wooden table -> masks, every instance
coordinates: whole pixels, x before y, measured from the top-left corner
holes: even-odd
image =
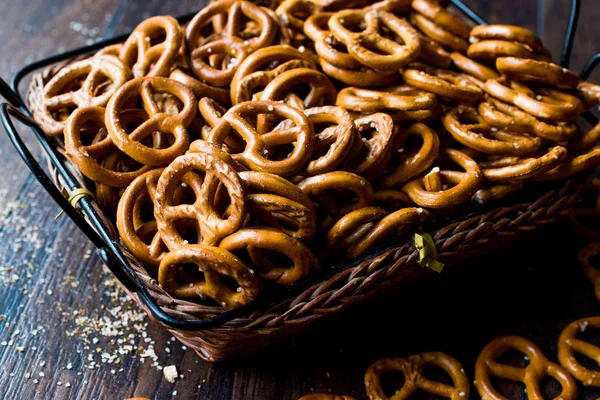
[[[122,298],[83,234],[64,216],[54,219],[59,209],[24,166],[4,134],[0,138],[0,297],[0,399],[121,399],[135,395],[159,399],[295,399],[314,390],[352,395],[364,400],[363,372],[377,358],[412,354],[422,351],[446,351],[460,360],[472,380],[475,357],[485,344],[498,335],[519,334],[534,340],[552,360],[556,361],[556,338],[568,321],[599,313],[590,285],[580,276],[575,264],[579,244],[564,226],[544,233],[536,241],[518,246],[511,251],[444,272],[438,279],[399,291],[335,319],[290,342],[274,345],[256,357],[214,365],[201,360],[191,351],[186,351],[165,331],[148,322],[133,303]],[[142,19],[159,14],[179,15],[199,8],[204,1],[69,0],[17,2],[0,2],[0,77],[9,78],[23,65],[58,52],[131,30]],[[513,23],[535,29],[536,1],[470,1],[465,1],[491,22]],[[571,66],[578,72],[592,52],[600,50],[600,10],[594,0],[583,0],[580,24]],[[559,54],[569,7],[567,0],[547,0],[543,2],[545,28],[542,37],[554,54]],[[167,382],[156,366],[175,365],[182,376],[173,384]],[[512,399],[527,398],[518,385],[502,386]],[[594,399],[600,394],[592,389],[580,389],[580,398]],[[544,386],[551,392],[557,388],[551,383]]]

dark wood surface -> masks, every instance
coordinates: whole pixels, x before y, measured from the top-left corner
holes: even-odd
[[[460,360],[472,381],[474,363],[480,349],[496,335],[519,334],[534,340],[552,361],[556,361],[556,340],[564,325],[577,318],[597,314],[599,310],[590,286],[576,268],[576,251],[581,245],[563,225],[507,252],[444,272],[439,278],[400,290],[324,324],[291,341],[272,346],[255,357],[214,365],[203,361],[171,339],[169,333],[153,325],[116,288],[84,235],[64,216],[54,220],[59,209],[20,161],[5,135],[0,135],[0,380],[0,399],[121,399],[135,395],[159,399],[295,399],[314,390],[365,398],[363,376],[366,369],[377,358],[408,355],[423,351],[446,351]],[[162,14],[180,15],[199,8],[204,1],[31,0],[27,1],[7,0],[0,2],[0,77],[7,79],[26,63],[78,46],[128,31],[147,16]],[[535,29],[535,0],[465,1],[490,22],[514,23]],[[578,72],[592,53],[600,50],[600,11],[595,0],[583,0],[581,18],[571,67]],[[568,0],[545,0],[543,5],[545,26],[543,38],[555,56],[559,54],[569,7]],[[156,366],[176,365],[181,376],[174,385],[167,382]],[[511,399],[526,399],[526,395],[518,385],[502,386]],[[600,394],[598,390],[580,388],[580,399],[596,399]],[[552,382],[546,385],[550,395],[556,388]],[[479,398],[472,388],[472,398]]]

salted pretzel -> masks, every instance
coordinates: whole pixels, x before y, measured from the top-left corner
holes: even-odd
[[[567,144],[568,149],[578,151],[582,150],[586,150],[596,145],[600,140],[600,122],[591,129],[585,133],[581,132],[577,133],[575,137]]]
[[[586,109],[589,109],[600,104],[600,86],[589,82],[580,82],[577,88],[577,93],[584,103]]]
[[[217,87],[229,85],[235,73],[237,65],[245,59],[249,53],[249,48],[245,45],[245,41],[236,37],[218,39],[207,42],[191,51],[189,57],[190,58],[189,65],[195,75],[203,81]],[[218,65],[212,65],[210,58],[219,56],[222,60]]]
[[[321,7],[315,2],[307,0],[285,0],[276,8],[275,12],[280,18],[286,26],[297,32],[303,32],[305,22],[307,18],[316,13],[321,11]]]
[[[338,67],[322,58],[320,60],[320,64],[325,74],[348,85],[363,87],[388,86],[397,83],[400,76],[397,70],[383,71],[378,71],[370,68],[354,69],[346,69]]]
[[[479,165],[486,180],[493,182],[509,182],[541,177],[544,173],[553,169],[562,163],[567,158],[567,150],[561,146],[555,146],[548,149],[545,154],[538,157],[525,158],[511,157],[505,157],[488,162],[486,161],[479,161]]]
[[[461,19],[448,12],[436,2],[428,0],[417,0],[412,2],[412,8],[417,12],[449,32],[462,38],[468,38],[472,28]]]
[[[496,200],[503,198],[513,192],[520,190],[524,185],[523,181],[518,181],[514,183],[510,182],[497,184],[489,186],[485,186],[478,190],[473,197],[473,199],[482,204],[490,203],[488,202]]]
[[[419,55],[418,59],[428,64],[430,64],[436,67],[448,69],[451,65],[452,61],[450,57],[450,53],[446,50],[434,40],[424,35],[419,33],[419,37],[421,44],[421,51]]]
[[[250,168],[257,171],[274,173],[283,176],[293,175],[300,171],[310,159],[314,145],[314,133],[312,124],[304,113],[283,103],[268,101],[249,101],[237,105],[231,108],[227,112],[211,130],[208,141],[221,147],[229,135],[234,131],[246,142],[246,148],[240,153],[232,154],[233,159]],[[292,120],[293,126],[284,130],[268,132],[259,135],[254,127],[247,120],[260,114],[265,114]],[[288,156],[280,160],[271,160],[267,158],[269,151],[279,146],[294,143],[294,148]]]
[[[575,353],[580,353],[600,364],[600,348],[576,337],[577,333],[585,331],[588,327],[600,328],[600,317],[590,317],[580,319],[569,324],[562,332],[558,340],[558,357],[561,364],[574,378],[581,382],[586,386],[600,387],[600,373],[589,369],[580,364],[575,357]],[[595,253],[600,255],[600,246],[596,243]]]
[[[438,396],[454,400],[469,399],[469,382],[462,366],[456,359],[442,352],[425,352],[403,358],[389,358],[378,360],[369,367],[365,374],[364,381],[367,394],[371,400],[405,400],[410,398],[416,391],[420,390]],[[394,395],[388,398],[382,387],[381,379],[387,372],[403,372],[405,380],[404,385],[396,391]],[[423,368],[430,365],[438,367],[445,371],[453,381],[453,386],[429,379],[425,376]]]
[[[423,207],[436,208],[446,208],[459,205],[470,200],[483,183],[483,174],[478,164],[465,154],[457,150],[451,149],[446,149],[442,151],[442,156],[461,166],[467,172],[459,172],[448,170],[440,170],[437,166],[432,169],[433,176],[439,175],[439,182],[443,179],[454,185],[453,187],[443,190],[443,187],[432,187],[428,182],[430,178],[426,175],[422,178],[415,179],[407,183],[402,187],[402,191],[406,193],[413,202]]]
[[[409,85],[434,93],[442,98],[450,101],[474,103],[478,101],[482,96],[482,91],[478,86],[474,84],[472,78],[465,75],[451,71],[432,68],[424,65],[417,65],[413,64],[401,72],[404,79]]]
[[[192,220],[196,222],[201,234],[198,239],[202,244],[215,245],[224,237],[238,230],[242,225],[246,217],[247,206],[245,196],[245,190],[237,172],[221,158],[207,152],[187,153],[175,159],[163,172],[159,180],[156,191],[155,208],[155,216],[160,234],[167,247],[172,251],[184,245],[186,241],[178,230],[176,224],[178,220]],[[191,173],[204,173],[202,187],[193,204],[173,204],[172,193],[186,174]],[[229,214],[224,218],[216,207],[214,200],[219,184],[223,184],[226,188],[230,201]]]
[[[397,17],[389,12],[377,10],[344,10],[336,13],[329,19],[328,26],[335,37],[346,45],[350,54],[364,65],[377,70],[387,71],[400,69],[415,59],[420,51],[420,41],[414,28],[405,20]],[[404,45],[381,35],[384,27],[401,39]],[[355,27],[360,27],[363,23],[365,28],[357,32]],[[377,48],[378,52],[371,51],[369,47]]]
[[[109,154],[118,150],[107,135],[104,123],[105,117],[105,108],[91,106],[76,109],[65,124],[65,145],[68,156],[78,167],[83,174],[97,183],[120,187],[127,187],[132,180],[149,170],[149,166],[142,165],[139,169],[127,171],[112,170],[103,166],[101,159]],[[132,122],[140,124],[148,118],[143,110],[127,110],[121,114],[125,125]],[[101,134],[103,138],[99,141],[95,141],[88,145],[83,145],[83,138],[85,126],[90,123],[96,124],[98,130],[94,129],[95,135]]]
[[[134,78],[160,76],[167,76],[170,72],[175,63],[184,39],[181,27],[175,18],[168,16],[156,16],[144,20],[133,31],[125,42],[120,50],[119,57],[126,65],[130,66]],[[154,45],[153,41],[161,37],[164,36],[164,40]]]
[[[543,142],[540,138],[529,136],[515,132],[500,130],[487,124],[479,114],[476,108],[460,105],[455,108],[449,110],[443,115],[442,119],[443,125],[456,141],[468,147],[483,153],[496,155],[515,156],[523,157],[533,155],[541,149]]]
[[[121,87],[110,100],[107,106],[105,120],[109,135],[115,145],[135,160],[146,165],[157,166],[166,165],[178,156],[184,153],[188,146],[189,140],[186,128],[192,121],[196,115],[196,100],[191,89],[180,83],[170,79],[158,77],[148,77],[131,80]],[[121,115],[129,101],[137,96],[141,96],[144,108],[148,115],[149,119],[129,133],[121,120]],[[183,108],[175,115],[169,115],[159,108],[154,96],[158,93],[166,93],[174,96],[182,102]],[[165,148],[152,148],[143,144],[142,140],[156,131],[174,136],[172,144]]]
[[[501,40],[520,43],[527,46],[536,52],[544,52],[545,50],[541,40],[531,31],[525,28],[517,26],[496,24],[489,25],[478,25],[473,28],[470,33],[470,41],[474,43],[484,40]]]
[[[579,76],[565,68],[549,62],[530,59],[511,57],[501,57],[496,59],[496,68],[502,73],[512,79],[519,81],[531,81],[556,86],[560,88],[573,89],[577,88],[580,81]]]
[[[335,104],[335,100],[337,91],[327,76],[320,72],[309,68],[296,68],[284,72],[277,76],[266,86],[261,95],[260,100],[267,101],[278,101],[283,100],[286,94],[293,93],[293,88],[297,85],[309,85],[311,89],[304,99],[303,103],[306,108]]]
[[[437,23],[418,13],[412,13],[410,17],[410,22],[428,37],[445,47],[455,51],[459,51],[463,52],[466,51],[469,45],[465,38],[454,34]],[[458,30],[460,29],[457,25]]]
[[[379,207],[369,206],[356,209],[342,216],[331,228],[327,233],[326,240],[326,244],[328,249],[348,251],[353,246],[360,242],[363,236],[367,234],[376,223],[389,214],[385,209]]]
[[[365,113],[369,112],[392,111],[396,110],[411,111],[434,108],[437,104],[437,99],[435,95],[431,93],[423,92],[407,95],[394,93],[393,91],[378,91],[353,87],[346,87],[338,93],[336,101],[337,105],[349,110]]]
[[[315,393],[307,395],[306,395],[298,399],[299,400],[356,400],[354,397],[337,395],[329,393]]]
[[[351,161],[352,165],[349,171],[367,178],[371,178],[379,175],[380,171],[385,168],[392,154],[391,152],[395,133],[393,121],[390,116],[384,113],[375,113],[358,118],[354,120],[357,132],[364,138],[360,152],[355,158],[356,161]]]
[[[280,231],[269,228],[243,228],[223,239],[218,246],[233,253],[246,250],[258,271],[258,275],[263,279],[274,282],[279,285],[288,285],[303,278],[312,270],[317,268],[317,262],[310,250],[298,241]],[[292,268],[288,268],[271,262],[263,251],[279,253],[289,258],[293,264]]]
[[[98,106],[105,106],[113,95],[130,77],[129,69],[122,61],[112,55],[99,55],[71,63],[59,70],[44,86],[33,108],[34,119],[46,134],[52,136],[59,136],[63,134],[64,122],[56,113],[73,107]],[[110,81],[110,85],[104,85],[101,90],[97,84],[104,78]],[[78,89],[72,90],[65,90],[81,79],[81,85],[75,85]]]
[[[430,167],[437,158],[439,154],[440,143],[437,134],[427,126],[419,122],[408,127],[405,132],[397,136],[400,140],[393,148],[392,159],[395,165],[391,168],[377,181],[377,185],[383,188],[392,188],[408,181]],[[404,151],[404,133],[408,138],[417,137],[421,142],[420,146],[416,152],[412,153],[408,153]],[[402,153],[396,153],[401,148],[403,149]]]
[[[582,107],[582,102],[576,97],[567,93],[548,88],[538,88],[534,90],[524,85],[516,83],[515,81],[510,81],[508,87],[499,80],[492,79],[486,82],[484,88],[487,93],[496,98],[505,102],[513,105],[539,118],[555,122],[567,122],[574,121],[579,117]]]
[[[229,106],[229,91],[223,88],[220,88],[208,85],[192,77],[180,69],[174,69],[169,76],[170,79],[180,82],[189,87],[193,92],[197,99],[201,99],[205,97],[212,99],[218,103],[225,106]]]
[[[555,399],[573,400],[577,398],[577,384],[565,369],[558,365],[549,361],[535,344],[522,337],[514,336],[506,336],[494,339],[483,349],[478,357],[475,367],[475,386],[479,394],[483,398],[494,400],[507,400],[492,385],[490,376],[508,380],[522,382],[527,390],[527,394],[530,399],[540,400],[544,399],[540,389],[540,381],[545,377],[549,376],[555,379],[561,385],[562,391]],[[498,363],[497,359],[508,350],[515,350],[525,354],[528,357],[530,364],[522,368]]]
[[[480,103],[478,107],[478,111],[481,117],[490,125],[499,129],[505,129],[518,132],[531,133],[541,138],[557,142],[564,142],[570,140],[577,132],[577,128],[575,124],[562,122],[552,123],[541,120],[515,106],[506,103],[486,94],[485,100]],[[597,135],[600,140],[600,128],[597,132],[593,130],[581,137],[581,146],[585,146]],[[574,142],[570,142],[569,147],[577,146]]]
[[[501,76],[499,73],[493,69],[474,60],[458,52],[451,52],[450,57],[453,65],[464,73],[472,76],[480,80],[485,82],[489,79],[495,79]]]
[[[588,150],[578,153],[569,153],[564,162],[552,169],[548,170],[534,179],[538,180],[553,180],[562,179],[582,172],[589,169],[593,169],[600,164],[600,144]]]
[[[165,255],[160,264],[158,271],[158,282],[168,293],[181,298],[210,298],[223,307],[232,308],[245,304],[257,297],[260,292],[260,281],[243,262],[227,250],[217,247],[197,244],[182,247]],[[199,278],[191,282],[180,283],[177,279],[177,267],[186,264],[195,264],[203,274],[203,279]],[[226,276],[232,279],[239,285],[237,290],[230,287],[223,282],[221,276]]]
[[[596,266],[592,265],[592,260],[600,254],[600,241],[595,241],[583,248],[578,255],[578,263],[585,276],[594,286],[594,292],[598,301],[600,301],[600,266]],[[567,368],[567,365],[561,359],[561,364]]]

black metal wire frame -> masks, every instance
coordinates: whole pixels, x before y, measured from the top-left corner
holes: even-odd
[[[30,127],[48,158],[57,169],[69,192],[81,188],[76,179],[66,167],[49,139],[32,119],[32,115],[20,95],[19,86],[25,77],[37,70],[62,61],[98,50],[106,46],[124,41],[129,35],[126,34],[43,59],[26,66],[15,74],[9,85],[0,77],[0,94],[9,102],[0,104],[0,119],[12,143],[25,163],[42,186],[59,205],[70,219],[81,229],[97,248],[98,254],[110,270],[128,290],[135,292],[155,319],[170,328],[197,331],[216,327],[244,315],[264,304],[265,296],[243,306],[230,310],[211,318],[192,320],[183,320],[172,317],[161,308],[151,296],[123,253],[119,244],[110,237],[110,231],[94,208],[93,199],[84,197],[77,203],[81,209],[82,214],[73,206],[56,186],[28,149],[14,125],[12,117]],[[572,0],[570,16],[561,59],[561,63],[568,65],[575,33],[579,8],[579,0]],[[488,23],[460,0],[450,0],[450,3],[476,24]],[[582,73],[582,77],[586,79],[600,60],[600,52],[592,58]],[[181,23],[192,19],[194,12],[178,18]],[[598,120],[590,113],[586,117],[591,124]],[[279,296],[286,292],[278,290]]]

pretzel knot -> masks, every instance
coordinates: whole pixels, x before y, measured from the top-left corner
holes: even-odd
[[[476,82],[475,78],[462,74],[447,70],[437,69],[415,63],[410,66],[402,72],[402,76],[409,85],[434,93],[444,99],[449,101],[474,103],[480,100],[483,93]]]
[[[370,11],[358,10],[346,10],[337,12],[328,20],[328,26],[335,37],[346,45],[350,54],[363,64],[376,70],[390,71],[400,69],[415,59],[419,54],[421,45],[417,32],[406,20],[399,18],[388,12],[374,9]],[[386,37],[382,36],[384,28],[388,30],[405,44],[402,44]],[[357,32],[357,28],[363,30]]]
[[[260,293],[260,281],[242,261],[229,252],[221,248],[207,245],[187,245],[165,255],[160,264],[158,272],[158,281],[168,293],[181,298],[210,298],[223,307],[232,308],[242,305],[254,299]],[[197,276],[194,270],[188,273],[194,278],[190,283],[187,278],[184,282],[180,283],[177,278],[178,266],[193,264],[198,267],[203,276]],[[222,276],[226,276],[234,280],[238,286],[236,290],[224,282]]]
[[[407,399],[419,390],[438,396],[444,397],[454,400],[469,399],[469,383],[460,363],[452,357],[444,353],[438,352],[426,352],[404,358],[390,358],[378,360],[369,367],[365,375],[364,380],[367,393],[371,400],[403,400]],[[389,399],[381,386],[381,378],[384,374],[393,371],[403,372],[406,383]],[[454,386],[441,383],[426,378],[423,372],[423,366],[434,365],[444,370],[452,379]]]
[[[196,114],[196,100],[191,89],[180,83],[170,79],[158,77],[138,78],[130,81],[121,87],[110,100],[106,110],[106,124],[110,137],[116,146],[135,160],[146,165],[157,166],[162,166],[169,163],[178,156],[184,153],[188,147],[189,139],[186,128],[193,120]],[[121,118],[121,115],[131,100],[135,100],[137,96],[141,96],[145,110],[149,119],[129,133]],[[181,110],[174,115],[170,115],[171,110],[160,110],[154,95],[161,93],[171,95],[177,98],[183,105]],[[141,142],[156,131],[171,135],[175,138],[166,148],[150,148]]]
[[[130,66],[135,78],[146,76],[167,76],[175,63],[179,51],[183,43],[183,35],[182,30],[175,18],[168,16],[156,16],[147,19],[140,23],[130,35],[120,50],[119,57],[123,61]],[[157,44],[153,44],[153,40],[159,38],[164,35],[164,40]]]
[[[570,323],[562,332],[558,340],[558,357],[561,364],[564,368],[570,372],[573,377],[581,382],[586,386],[600,387],[600,373],[589,369],[580,364],[575,357],[575,353],[579,353],[584,355],[588,358],[595,361],[600,365],[600,348],[576,337],[577,333],[583,332],[589,327],[600,328],[600,317],[588,317]],[[595,242],[593,251],[597,254],[600,254],[600,249],[599,242]]]
[[[192,221],[196,223],[200,231],[197,239],[200,244],[215,245],[224,237],[239,229],[242,225],[246,217],[246,197],[244,187],[236,171],[221,158],[207,152],[187,153],[175,159],[164,171],[159,179],[156,191],[155,208],[155,216],[160,234],[168,248],[172,251],[184,245],[189,241],[184,239],[178,229],[177,221]],[[200,179],[200,174],[204,174],[202,185],[193,204],[173,205],[173,192],[188,173]],[[219,184],[224,185],[230,199],[229,214],[225,219],[216,207],[215,198]]]
[[[412,13],[410,17],[411,23],[424,33],[428,37],[445,47],[449,48],[455,51],[465,52],[469,45],[464,36],[460,36],[449,31],[451,30],[433,21],[420,13]],[[447,21],[446,26],[452,26],[454,31],[462,31],[464,28],[464,23],[459,20],[458,24]],[[455,18],[449,14],[445,15]],[[413,2],[413,8],[416,6]]]
[[[536,180],[552,180],[563,179],[586,170],[594,168],[600,164],[600,145],[579,153],[569,154],[564,162],[536,177]]]
[[[298,85],[309,85],[311,89],[303,100],[303,105],[307,108],[334,104],[337,93],[337,91],[327,76],[322,73],[312,69],[306,68],[296,68],[284,72],[277,76],[267,85],[261,95],[260,99],[264,101],[267,100],[276,101],[283,100],[286,95],[294,92],[292,89]]]
[[[475,161],[462,152],[452,149],[445,149],[442,154],[443,157],[460,165],[467,172],[460,172],[449,170],[441,170],[437,167],[433,168],[431,172],[423,177],[415,179],[405,184],[402,189],[410,198],[414,202],[422,207],[439,208],[445,208],[459,205],[470,200],[480,187],[483,182],[483,175],[481,170]],[[444,190],[442,185],[443,183],[442,178],[454,186]]]
[[[310,159],[314,145],[314,133],[312,124],[306,115],[301,111],[282,103],[271,101],[249,101],[234,106],[227,112],[211,130],[208,141],[222,147],[226,139],[234,132],[245,141],[245,147],[241,153],[231,154],[233,158],[249,168],[256,171],[273,173],[283,176],[293,175],[303,169],[305,165]],[[260,114],[272,115],[278,118],[291,120],[293,126],[287,129],[257,134],[257,128],[253,127],[249,121]],[[294,147],[286,158],[273,160],[268,158],[270,153],[274,152],[276,148],[293,143]]]
[[[552,170],[563,162],[567,156],[567,150],[563,147],[557,146],[548,149],[546,153],[538,157],[523,158],[513,157],[503,157],[488,161],[480,161],[479,164],[486,180],[493,182],[504,182],[517,181],[535,178],[543,178],[545,172]]]
[[[496,59],[496,67],[498,71],[506,75],[511,79],[519,81],[533,81],[556,86],[560,88],[574,89],[578,87],[580,80],[579,76],[565,68],[549,62],[513,57],[502,57]]]
[[[437,98],[434,94],[422,91],[417,91],[410,93],[394,92],[394,88],[389,88],[390,92],[385,90],[378,91],[353,87],[348,87],[341,90],[337,95],[336,104],[350,110],[365,113],[373,112],[388,111],[392,113],[396,110],[409,111],[414,111],[435,108],[437,105]]]
[[[391,151],[395,132],[393,121],[389,115],[382,113],[375,113],[359,118],[354,121],[356,129],[363,139],[361,149],[350,169],[355,174],[369,178],[377,176],[385,169],[392,155]]]
[[[38,100],[34,103],[33,112],[35,119],[47,135],[54,136],[59,136],[63,134],[64,122],[57,113],[73,107],[100,106],[105,106],[113,95],[130,77],[130,72],[126,65],[116,57],[108,55],[97,55],[90,58],[74,62],[64,67],[45,84]],[[108,77],[108,83],[100,84]],[[77,87],[77,90],[68,90],[72,87]],[[84,81],[80,84],[75,84],[80,80]]]
[[[495,339],[484,348],[478,357],[475,368],[476,388],[482,398],[494,400],[506,400],[493,386],[490,379],[490,375],[499,378],[522,382],[525,386],[529,397],[533,399],[544,399],[540,390],[540,381],[547,376],[554,378],[562,386],[562,392],[555,398],[570,399],[577,399],[577,387],[576,383],[566,370],[560,366],[549,361],[535,344],[521,337],[513,336],[508,336]],[[510,349],[523,353],[529,358],[530,364],[523,368],[497,363],[497,359]]]
[[[534,154],[542,147],[543,141],[539,138],[504,130],[500,130],[487,124],[479,114],[475,108],[459,105],[459,106],[446,112],[442,119],[443,125],[456,141],[472,149],[488,154],[516,156],[525,156]]]
[[[280,285],[288,285],[303,278],[313,269],[318,269],[318,265],[316,260],[309,249],[296,240],[280,231],[269,228],[244,228],[223,239],[219,246],[231,252],[246,250],[259,272],[259,276],[263,279],[275,282]],[[270,260],[267,252],[282,254],[291,260],[292,266],[288,268]]]

